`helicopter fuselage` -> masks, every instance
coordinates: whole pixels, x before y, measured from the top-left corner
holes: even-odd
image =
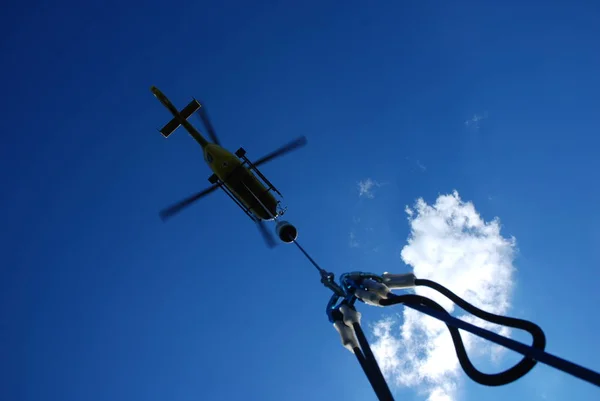
[[[222,187],[253,220],[272,220],[278,217],[283,213],[279,210],[279,201],[274,197],[273,190],[277,192],[265,178],[266,185],[253,173],[252,168],[263,178],[262,174],[250,162],[245,156],[245,151],[240,148],[235,155],[216,143],[211,143],[191,124],[186,120],[203,106],[197,100],[193,100],[180,112],[163,93],[156,87],[152,85],[151,90],[155,96],[171,113],[174,117],[160,131],[165,138],[172,134],[179,126],[183,126],[201,147],[204,159],[214,174],[208,178],[211,183]]]
[[[209,144],[203,147],[204,159],[209,167],[222,183],[243,206],[258,219],[263,220],[271,220],[278,215],[278,206],[279,202],[272,193],[239,158],[227,150],[220,146],[215,144]]]

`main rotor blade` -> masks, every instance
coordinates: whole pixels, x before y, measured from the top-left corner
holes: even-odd
[[[203,123],[212,142],[220,146],[221,146],[220,142],[209,118],[205,108],[203,104],[201,104],[201,106],[198,110],[198,114]]]
[[[182,210],[196,201],[212,192],[220,186],[216,184],[186,198],[175,204],[163,210],[159,213],[162,220],[164,221],[178,213]]]
[[[304,146],[307,142],[306,137],[302,136],[302,137],[296,139],[274,151],[269,154],[264,156],[253,163],[256,166],[263,164],[275,158],[283,155],[297,148]]]
[[[257,225],[265,241],[268,248],[274,248],[277,244],[277,243],[273,235],[266,226],[264,221],[262,220],[258,220]]]

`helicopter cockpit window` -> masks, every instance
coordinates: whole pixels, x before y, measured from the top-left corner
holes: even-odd
[[[208,163],[212,163],[213,159],[212,155],[210,153],[206,152],[206,160]]]

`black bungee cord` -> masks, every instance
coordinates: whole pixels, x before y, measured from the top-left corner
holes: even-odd
[[[333,292],[327,306],[327,316],[338,332],[343,346],[354,353],[367,378],[380,401],[395,401],[387,384],[360,324],[360,314],[355,307],[356,301],[377,306],[389,306],[401,304],[444,322],[449,329],[460,365],[470,379],[480,384],[488,386],[499,386],[511,383],[526,375],[539,362],[546,364],[595,385],[600,387],[600,374],[592,370],[546,352],[546,337],[542,329],[534,323],[526,320],[493,314],[482,310],[469,303],[440,284],[430,280],[417,278],[412,274],[388,274],[379,275],[365,272],[354,272],[342,274],[339,279],[340,284],[335,283],[333,274],[320,267],[297,241],[293,240],[298,248],[320,274],[322,283]],[[460,334],[459,329],[464,330],[510,349],[523,355],[519,362],[505,371],[493,374],[484,373],[475,368],[468,356]],[[468,313],[492,323],[526,331],[532,335],[532,344],[528,345],[500,335],[454,317],[435,301],[417,294],[394,295],[391,289],[410,289],[416,286],[425,286],[442,294]]]

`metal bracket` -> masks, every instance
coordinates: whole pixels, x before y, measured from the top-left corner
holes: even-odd
[[[245,163],[260,177],[267,186],[268,190],[272,190],[278,194],[282,199],[284,197],[283,196],[275,187],[262,173],[246,156],[244,151],[244,153],[240,155],[242,156],[237,156]]]

